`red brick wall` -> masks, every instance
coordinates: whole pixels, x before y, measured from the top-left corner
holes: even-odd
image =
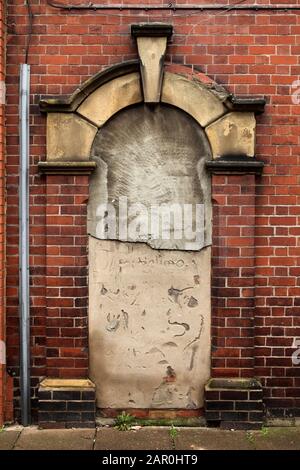
[[[47,248],[46,252],[47,296],[46,345],[46,372],[48,376],[67,378],[88,377],[88,349],[87,314],[88,298],[87,275],[87,220],[86,211],[89,187],[89,177],[85,175],[79,176],[47,175],[47,199],[46,216]]]
[[[255,253],[255,175],[214,175],[212,181],[213,195],[213,241],[212,304],[213,308],[212,325],[212,376],[217,377],[254,377],[254,315]]]
[[[0,3],[0,341],[5,341],[5,121],[4,94],[3,85],[5,81],[5,17],[4,2],[1,0]],[[0,358],[0,428],[2,425],[4,420],[5,406],[5,389],[6,369]]]
[[[66,255],[74,259],[75,253],[63,255],[61,246],[55,255],[46,250],[46,241],[61,223],[54,216],[46,231],[46,225],[51,219],[46,197],[46,179],[38,175],[37,162],[45,157],[45,118],[39,114],[38,103],[40,94],[68,94],[87,78],[111,64],[137,57],[136,46],[130,36],[129,25],[134,22],[163,21],[173,23],[175,33],[168,51],[167,61],[202,71],[234,93],[251,95],[264,94],[267,98],[266,113],[258,118],[257,135],[257,157],[266,163],[263,176],[257,179],[254,188],[254,177],[214,177],[215,221],[213,316],[213,367],[215,375],[255,375],[261,378],[267,405],[275,407],[300,407],[300,366],[293,366],[291,359],[293,339],[300,336],[299,234],[300,202],[299,120],[300,106],[292,102],[292,84],[300,74],[299,54],[300,48],[300,12],[292,11],[195,12],[189,11],[148,12],[142,11],[60,11],[47,6],[44,0],[32,0],[34,23],[29,56],[31,67],[31,200],[30,224],[31,258],[32,367],[33,385],[49,370],[56,372],[62,364],[66,374],[81,375],[86,366],[85,357],[74,358],[72,349],[79,353],[74,338],[55,344],[48,335],[49,328],[68,329],[84,341],[85,324],[75,322],[62,310],[82,307],[68,304],[68,295],[46,284],[46,262],[49,257],[56,257],[56,268],[62,273]],[[7,82],[8,94],[7,119],[8,189],[7,276],[8,347],[10,367],[18,373],[18,89],[18,66],[24,59],[28,23],[26,8],[21,0],[10,0],[8,8]],[[47,306],[59,310],[61,319],[56,327],[46,315]],[[227,340],[220,335],[224,327],[228,336]],[[58,305],[60,296],[66,305]],[[75,248],[75,241],[66,245]],[[51,289],[46,305],[46,293]]]

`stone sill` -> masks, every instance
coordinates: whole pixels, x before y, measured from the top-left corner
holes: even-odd
[[[40,387],[44,389],[44,390],[51,389],[51,390],[58,389],[60,390],[65,389],[69,390],[72,389],[77,390],[75,389],[89,388],[94,390],[95,386],[91,380],[87,379],[64,379],[56,378],[54,379],[50,378],[46,378],[40,382]]]
[[[237,389],[237,388],[241,390],[243,389],[247,390],[252,389],[259,389],[262,387],[260,382],[256,379],[250,378],[252,379],[244,378],[230,378],[226,379],[222,378],[213,378],[207,383],[206,387],[212,390],[216,389],[220,390]]]
[[[257,174],[259,175],[263,172],[264,162],[258,160],[254,157],[249,157],[242,155],[240,156],[233,156],[219,157],[218,159],[206,161],[205,165],[208,171],[213,174]]]
[[[57,161],[51,162],[45,161],[47,162],[39,162],[38,166],[40,173],[44,174],[71,175],[82,175],[86,174],[89,175],[95,170],[96,166],[96,162],[88,161],[73,161],[65,162]]]

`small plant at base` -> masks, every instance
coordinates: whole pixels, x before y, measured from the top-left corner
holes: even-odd
[[[269,429],[266,427],[262,427],[261,431],[261,435],[265,437],[269,434]]]
[[[169,431],[170,436],[173,441],[178,435],[178,430],[173,426],[175,425],[172,425]]]
[[[252,444],[254,444],[254,442],[255,440],[254,435],[251,431],[247,431],[246,435],[246,439]]]
[[[115,427],[116,427],[121,431],[126,431],[130,430],[134,421],[134,417],[124,411],[122,411],[122,413],[116,417],[115,422]]]

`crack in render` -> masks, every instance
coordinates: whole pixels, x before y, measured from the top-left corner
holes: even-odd
[[[202,332],[204,324],[204,319],[202,314],[201,317],[201,322],[199,331],[197,336],[189,343],[185,346],[184,351],[193,344],[200,339]]]

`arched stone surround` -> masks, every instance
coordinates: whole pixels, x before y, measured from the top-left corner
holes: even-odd
[[[55,186],[57,175],[69,175],[71,187],[76,195],[76,181],[85,187],[85,196],[88,197],[88,176],[96,167],[95,162],[90,159],[92,146],[97,132],[117,113],[129,107],[142,103],[144,95],[139,61],[131,61],[114,67],[98,74],[80,87],[69,97],[41,99],[40,105],[42,112],[47,112],[47,160],[39,164],[40,170],[47,175],[50,188]],[[255,114],[263,109],[263,100],[237,99],[219,86],[200,74],[191,76],[188,68],[184,76],[184,67],[180,67],[180,73],[172,73],[172,68],[168,67],[163,76],[161,90],[161,102],[180,109],[192,117],[205,132],[211,151],[211,160],[206,162],[208,170],[215,172],[256,173],[260,171],[262,165],[255,158]],[[81,311],[79,315],[84,317],[83,310],[85,309],[87,318],[87,292],[84,292],[82,302],[77,298]],[[212,344],[214,348],[219,344],[216,335],[218,324],[213,321],[213,333]],[[60,377],[66,376],[63,365],[61,369],[54,371],[49,367],[50,375]],[[88,376],[87,355],[85,352],[86,364],[78,375],[74,372],[74,376]],[[194,408],[199,409],[203,404],[202,391],[199,400]],[[83,193],[79,198],[84,205],[86,200]],[[86,319],[81,325],[86,332]],[[82,237],[82,248],[84,251],[85,238]],[[219,369],[213,361],[213,370]],[[217,372],[217,377],[222,374]]]

